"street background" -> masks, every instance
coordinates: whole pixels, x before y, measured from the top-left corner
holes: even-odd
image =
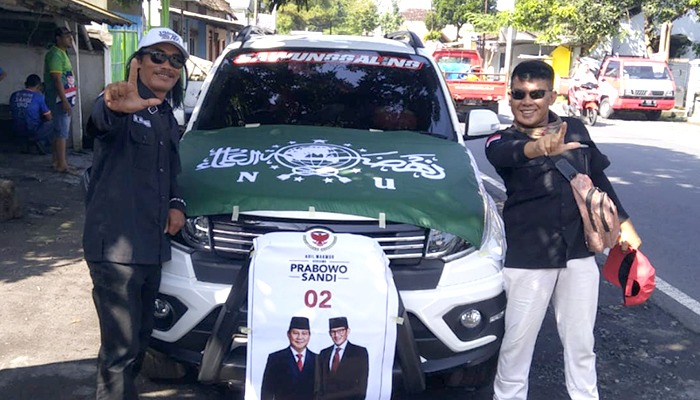
[[[50,156],[21,155],[13,147],[1,146],[0,151],[0,178],[14,180],[24,211],[23,218],[0,222],[0,388],[0,399],[36,399],[68,400],[94,398],[95,362],[99,339],[98,325],[91,298],[91,282],[82,255],[81,237],[83,218],[81,178],[50,171]],[[620,290],[601,280],[601,294],[596,330],[599,382],[602,399],[679,400],[700,400],[700,336],[656,304],[664,296],[657,292],[647,304],[630,308],[622,307]],[[539,339],[531,373],[530,399],[535,400],[566,399],[561,348],[550,311]],[[242,397],[223,388],[199,385],[187,379],[177,382],[156,382],[140,379],[141,396],[145,399],[229,399]],[[667,153],[659,150],[665,143],[649,143],[643,147],[622,143],[646,127],[667,139],[687,123],[637,121],[625,128],[632,121],[614,120],[600,125],[617,127],[620,134],[628,137],[611,138],[624,151],[643,149],[656,156],[645,159],[645,163],[663,164]],[[655,246],[661,246],[674,237],[655,238],[653,233],[679,229],[663,225],[664,221],[648,221],[646,212],[634,220],[643,235],[645,253],[663,261],[664,269],[656,268],[662,278],[670,277],[673,258],[662,257]],[[416,399],[491,399],[490,387],[475,391],[446,387],[446,383],[438,376],[429,378],[427,393],[416,395],[397,394],[395,398]],[[630,199],[632,208],[650,207],[648,214],[658,213],[657,206],[680,195],[668,189],[675,184],[669,184],[645,199],[635,195],[628,186],[621,190],[624,200]],[[91,153],[70,153],[69,162],[84,170],[90,163]],[[684,227],[678,234],[686,238],[683,244],[691,249],[698,240],[698,230],[685,231]],[[696,266],[677,256],[679,272],[677,287],[682,286],[685,269]],[[698,205],[683,203],[684,217],[689,221]],[[616,176],[624,176],[621,165],[630,160],[618,160],[612,155]],[[483,143],[469,143],[471,149],[483,148]],[[685,159],[697,168],[698,157]],[[698,273],[694,273],[685,280],[698,279]],[[482,161],[478,164],[493,177]]]

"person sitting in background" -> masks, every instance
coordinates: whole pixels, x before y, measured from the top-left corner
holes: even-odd
[[[25,89],[13,92],[10,98],[10,106],[12,118],[12,127],[14,134],[23,139],[23,152],[28,152],[34,148],[41,154],[46,154],[45,145],[49,139],[52,132],[52,125],[49,121],[52,119],[52,115],[45,101],[45,98],[41,91],[42,84],[40,76],[32,74],[26,78],[25,85]]]

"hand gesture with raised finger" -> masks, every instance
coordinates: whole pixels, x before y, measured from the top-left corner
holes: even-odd
[[[564,141],[567,128],[567,123],[563,122],[560,127],[558,132],[554,134],[547,134],[537,140],[536,145],[541,154],[545,156],[554,156],[559,155],[567,151],[580,148],[581,144],[578,142],[573,142],[565,143]]]
[[[137,86],[138,76],[138,69],[139,63],[137,59],[133,58],[130,64],[130,68],[128,80],[110,84],[105,88],[104,95],[104,99],[105,103],[109,109],[115,112],[126,113],[133,113],[152,106],[159,106],[163,101],[157,98],[144,99],[139,95]]]

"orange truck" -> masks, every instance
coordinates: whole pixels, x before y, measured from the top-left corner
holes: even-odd
[[[504,74],[488,74],[483,72],[483,61],[478,51],[470,49],[452,48],[448,49],[438,49],[433,53],[433,57],[442,71],[459,115],[463,117],[467,110],[475,108],[486,108],[498,113],[498,102],[506,98],[506,83]]]

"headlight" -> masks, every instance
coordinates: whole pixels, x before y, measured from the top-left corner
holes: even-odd
[[[485,223],[484,232],[482,238],[482,243],[481,250],[490,252],[494,257],[504,258],[506,250],[505,231],[503,221],[499,213],[496,205],[490,195],[486,194],[484,197],[485,207]]]
[[[673,97],[675,96],[674,91],[675,90],[668,90],[664,92],[664,97]]]
[[[187,218],[183,229],[182,230],[182,236],[187,244],[195,248],[211,249],[211,245],[209,231],[209,221],[207,217],[199,216],[200,217]]]
[[[623,94],[623,96],[632,96],[634,95],[633,90],[629,89],[624,89]]]
[[[435,230],[431,230],[429,235],[426,254],[426,258],[439,258],[459,252],[472,247],[472,246],[458,236],[448,233]]]

